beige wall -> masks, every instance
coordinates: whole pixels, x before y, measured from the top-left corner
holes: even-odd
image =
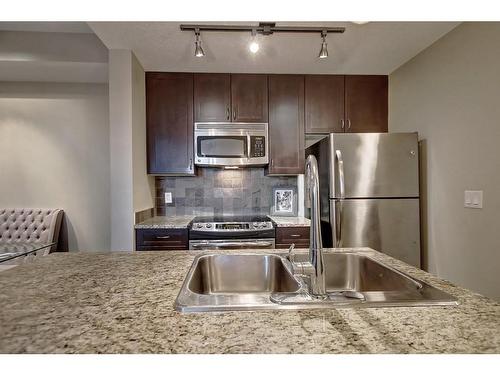
[[[426,253],[429,271],[439,276],[493,298],[500,299],[500,124],[500,23],[464,23],[391,74],[389,84],[389,131],[418,131],[424,144],[423,167],[423,176],[427,181],[422,193],[424,206],[427,211],[425,229],[427,246]],[[484,209],[463,208],[464,190],[484,190]]]
[[[129,251],[134,248],[134,212],[153,207],[152,192],[152,178],[146,176],[145,112],[144,71],[142,67],[130,50],[109,50],[109,79],[110,136],[111,166],[110,174],[111,182],[111,249]]]
[[[146,97],[145,90],[145,73],[143,67],[132,52],[132,130],[133,184],[133,204],[134,212],[140,211],[154,207],[153,199],[154,193],[154,177],[147,175],[147,160],[146,137],[146,116],[145,101]]]
[[[109,136],[108,113],[108,87],[103,84],[73,84],[0,82],[0,207],[55,207],[64,209],[66,222],[64,226],[69,250],[108,250],[110,243],[109,196]]]

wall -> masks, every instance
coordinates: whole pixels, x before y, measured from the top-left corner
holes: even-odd
[[[422,174],[426,183],[422,192],[424,209],[427,213],[424,227],[426,259],[429,271],[439,276],[493,298],[500,299],[500,274],[497,269],[500,262],[500,237],[498,231],[500,220],[500,125],[500,68],[500,23],[464,23],[391,74],[389,84],[389,131],[418,131],[423,142]],[[463,207],[464,190],[484,190],[484,209],[467,209]]]
[[[269,214],[272,203],[271,199],[273,187],[284,186],[292,186],[297,188],[297,177],[268,177],[264,175],[264,168],[257,168],[234,170],[226,170],[215,168],[198,168],[198,177],[156,177],[156,202],[157,214],[170,216],[175,215],[193,214],[198,215],[238,215]],[[172,192],[174,203],[165,205],[164,200],[164,192]]]
[[[152,179],[146,176],[145,116],[144,71],[131,51],[127,50],[109,50],[109,97],[110,119],[110,150],[111,208],[111,250],[119,251],[120,250],[129,251],[134,248],[134,212],[153,207],[152,190]]]
[[[146,112],[145,73],[141,65],[132,52],[132,152],[133,162],[132,166],[133,170],[133,204],[134,212],[140,211],[154,207],[153,197],[154,195],[154,176],[147,176],[146,121]]]
[[[16,31],[0,31],[0,81],[31,82],[108,83],[107,71],[108,51],[96,35],[90,33],[40,32]]]
[[[0,207],[21,207],[62,208],[65,212],[65,221],[63,225],[63,247],[73,250],[108,250],[110,245],[109,194],[109,137],[108,114],[108,87],[102,84],[38,83],[0,82]]]

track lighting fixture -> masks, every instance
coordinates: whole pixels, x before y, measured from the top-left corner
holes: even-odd
[[[321,35],[322,37],[322,43],[320,52],[318,56],[320,59],[327,58],[328,56],[327,44],[326,40],[327,32],[323,30]]]
[[[205,56],[204,50],[203,50],[200,37],[200,33],[199,29],[195,29],[195,38],[196,36],[195,43],[195,56],[197,57],[201,57]]]
[[[249,49],[253,54],[257,53],[259,49],[259,45],[257,41],[257,34],[268,36],[276,32],[297,33],[321,33],[322,41],[321,49],[318,58],[327,58],[328,56],[326,37],[328,33],[344,33],[345,28],[341,27],[311,27],[289,26],[276,26],[276,24],[272,22],[261,22],[258,26],[252,25],[203,25],[199,24],[195,25],[189,25],[181,24],[179,28],[183,31],[194,31],[196,36],[195,47],[195,56],[200,57],[205,56],[201,43],[200,34],[200,30],[218,32],[251,32],[252,36],[252,39],[249,45]]]
[[[249,46],[249,50],[253,53],[257,53],[259,49],[259,45],[257,41],[256,31],[254,28],[252,31],[252,38],[251,42]]]

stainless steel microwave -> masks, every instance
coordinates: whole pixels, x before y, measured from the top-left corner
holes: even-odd
[[[268,139],[268,123],[214,122],[199,122],[194,124],[194,140],[195,164],[201,166],[226,167],[262,166],[268,164],[269,160]]]

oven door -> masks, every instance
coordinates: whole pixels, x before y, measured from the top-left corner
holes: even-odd
[[[201,166],[233,166],[264,165],[268,163],[267,124],[227,123],[195,123],[194,152],[195,150],[195,164]]]
[[[268,239],[236,239],[214,240],[189,240],[189,250],[223,250],[246,249],[275,249],[275,238],[270,238]]]

